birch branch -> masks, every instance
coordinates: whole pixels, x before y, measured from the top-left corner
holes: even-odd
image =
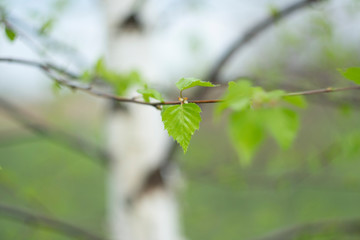
[[[16,207],[10,206],[0,203],[0,215],[9,219],[33,226],[34,227],[38,227],[51,230],[51,231],[56,232],[60,234],[75,238],[79,238],[89,240],[105,240],[105,238],[96,235],[88,231],[63,221],[43,215],[30,212]]]
[[[104,165],[108,162],[108,159],[105,151],[97,146],[95,146],[84,140],[72,135],[54,128],[46,125],[37,121],[29,114],[3,98],[0,97],[0,107],[8,113],[11,117],[22,125],[26,128],[37,134],[59,143],[68,147],[78,152],[80,152],[92,159],[96,159],[100,160],[100,163]]]
[[[274,15],[270,15],[266,17],[248,29],[245,33],[240,35],[225,51],[213,67],[205,79],[210,82],[217,83],[219,74],[223,68],[235,54],[244,48],[248,44],[270,27],[279,21],[282,20],[300,10],[314,3],[320,2],[325,0],[302,0],[295,2],[281,10]]]
[[[56,82],[73,90],[77,90],[82,91],[95,96],[119,102],[123,102],[139,104],[152,106],[157,107],[164,105],[178,105],[184,102],[180,100],[176,101],[152,102],[147,102],[139,100],[132,98],[123,97],[119,96],[96,89],[91,85],[69,80],[60,76],[56,76],[52,71],[59,72],[57,67],[50,65],[43,64],[27,60],[10,58],[0,58],[0,62],[16,63],[36,67],[42,70],[45,74]],[[352,90],[356,90],[360,89],[359,84],[354,86],[335,88],[330,87],[319,89],[311,90],[296,92],[292,92],[284,94],[284,96],[312,95],[325,93],[345,91]],[[201,104],[218,103],[224,101],[221,99],[206,99],[202,100],[187,100],[187,102],[192,103]],[[67,75],[69,73],[64,73]]]
[[[263,237],[252,239],[255,240],[287,240],[298,239],[302,236],[316,236],[316,234],[320,234],[327,233],[337,234],[341,233],[342,234],[355,235],[360,236],[360,219],[353,219],[351,220],[335,220],[329,221],[329,220],[311,223],[307,223],[298,225],[281,230],[278,231]]]

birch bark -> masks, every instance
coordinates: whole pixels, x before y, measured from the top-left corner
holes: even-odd
[[[109,170],[108,207],[110,234],[112,240],[180,240],[181,236],[179,228],[178,211],[176,199],[175,184],[169,182],[170,178],[160,174],[161,179],[150,184],[144,189],[149,173],[160,166],[167,153],[170,143],[170,139],[164,129],[161,121],[160,112],[154,108],[134,104],[117,107],[112,107],[109,112],[106,127],[107,144],[111,159]],[[106,58],[108,66],[116,71],[123,72],[138,70],[145,79],[152,83],[156,82],[159,84],[166,79],[166,72],[156,60],[156,52],[152,47],[151,42],[153,35],[151,28],[151,20],[145,19],[151,15],[144,6],[136,15],[132,14],[136,0],[104,0],[108,36],[107,43],[107,54]]]

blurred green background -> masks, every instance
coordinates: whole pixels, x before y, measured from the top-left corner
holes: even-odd
[[[307,97],[309,108],[299,111],[301,118],[301,129],[292,147],[286,151],[281,150],[270,138],[264,143],[249,167],[241,166],[228,138],[225,120],[213,121],[213,106],[203,107],[201,130],[194,135],[186,156],[179,148],[176,156],[184,181],[184,186],[179,193],[183,228],[187,239],[198,240],[202,239],[213,240],[251,239],[293,225],[318,221],[360,218],[360,206],[360,117],[358,92],[342,92]],[[94,160],[41,136],[37,136],[25,129],[0,109],[0,202],[58,218],[84,228],[99,235],[106,236],[106,169]],[[251,59],[246,75],[252,77],[256,83],[269,90],[279,88],[291,91],[334,86],[351,85],[337,73],[336,69],[341,67],[360,66],[359,38],[345,35],[355,30],[328,19],[326,12],[314,11],[294,29],[290,23],[279,23],[273,30],[275,34],[269,44],[259,44],[258,55]],[[103,141],[104,103],[82,94],[65,93],[57,94],[53,100],[43,103],[27,104],[17,100],[18,105],[54,125],[101,145]],[[3,216],[0,210],[0,239],[59,240],[70,238],[36,226],[30,226]],[[303,239],[360,239],[360,236],[340,236],[335,232],[300,238]],[[349,20],[359,16],[352,6],[357,1],[350,1],[348,9],[344,9]],[[86,108],[79,112],[78,108]]]

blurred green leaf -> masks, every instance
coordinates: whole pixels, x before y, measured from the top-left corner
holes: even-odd
[[[275,19],[276,19],[278,18],[280,13],[279,14],[279,9],[275,6],[273,5],[271,5],[268,7],[270,15]]]
[[[197,86],[208,87],[214,87],[217,85],[215,85],[210,82],[203,81],[199,79],[195,78],[181,78],[176,84],[177,88],[181,91]]]
[[[264,91],[261,87],[253,87],[252,92],[252,96],[251,98],[253,107],[268,106],[272,107],[276,105],[281,99],[285,92],[281,90],[276,90],[268,92]]]
[[[58,0],[54,2],[53,5],[54,10],[56,10],[58,12],[63,12],[69,5],[70,1],[68,0]]]
[[[282,148],[288,148],[291,144],[296,136],[299,125],[299,121],[296,112],[288,109],[276,107],[277,108],[255,109],[236,111],[231,114],[229,121],[229,134],[236,150],[239,156],[240,162],[244,165],[248,165],[253,157],[256,151],[265,137],[267,132],[271,135]]]
[[[261,121],[263,121],[257,111],[250,110],[246,111],[235,112],[231,114],[228,128],[231,139],[234,147],[237,152],[239,157],[240,163],[244,165],[248,165],[254,154],[264,138],[264,126]]]
[[[137,90],[138,93],[142,94],[143,98],[145,102],[150,102],[150,98],[152,98],[161,101],[159,102],[164,102],[164,100],[162,96],[158,91],[154,89],[149,89],[146,84],[145,87],[146,88]]]
[[[275,138],[278,144],[284,148],[289,147],[296,135],[299,123],[298,118],[296,113],[283,107],[280,103],[284,100],[301,107],[305,107],[307,102],[301,97],[284,97],[285,92],[282,90],[276,90],[267,92],[260,87],[253,87],[249,81],[245,80],[241,80],[237,82],[230,82],[228,89],[224,97],[224,101],[218,104],[217,111],[218,114],[228,108],[233,111],[229,120],[229,133],[233,143],[243,165],[249,164],[252,157],[264,138],[266,132]]]
[[[216,109],[216,113],[218,114],[222,113],[224,109],[230,108],[234,110],[241,110],[249,108],[250,106],[251,101],[250,97],[252,96],[252,87],[250,82],[245,80],[240,80],[242,81],[234,82],[229,82],[229,86],[223,98],[223,102],[219,103]]]
[[[338,70],[342,75],[344,77],[347,79],[352,81],[357,84],[360,84],[360,67],[354,67],[352,68],[342,69],[338,69]]]
[[[12,29],[6,26],[5,28],[5,32],[7,37],[11,42],[15,40],[17,36],[16,32]]]
[[[93,79],[93,77],[89,70],[85,70],[81,76],[80,75],[80,80],[84,81],[82,82],[90,83]]]
[[[161,114],[165,129],[167,130],[169,135],[173,137],[181,146],[185,154],[187,150],[191,139],[191,138],[195,131],[199,129],[199,127],[201,120],[200,111],[201,113],[201,108],[197,104],[191,103],[186,104],[176,105],[164,108]]]
[[[53,28],[55,21],[55,19],[54,18],[50,18],[43,23],[38,31],[40,35],[46,35],[50,33],[50,32]]]
[[[263,120],[269,132],[275,139],[279,145],[283,148],[288,148],[291,144],[296,136],[297,131],[299,126],[299,122],[297,114],[293,111],[288,109],[280,108],[276,108],[274,109],[267,109],[266,113],[267,114],[263,116]]]
[[[58,94],[60,91],[62,87],[60,83],[56,81],[54,81],[52,85],[52,90],[54,94]]]
[[[307,107],[307,103],[305,98],[303,96],[299,95],[295,96],[283,96],[283,100],[297,107],[301,108],[305,108]]]
[[[84,72],[85,76],[84,75],[85,80],[87,79],[91,80],[92,79],[98,78],[108,83],[114,88],[114,92],[119,96],[121,96],[125,95],[128,89],[133,86],[140,85],[144,83],[140,75],[137,71],[132,71],[128,73],[118,73],[112,70],[107,68],[105,64],[104,58],[99,58],[94,67],[92,70],[92,74],[90,74],[91,78],[89,79],[88,73]]]
[[[342,115],[347,116],[351,116],[351,115],[353,111],[353,106],[351,104],[347,103],[342,103],[344,104],[340,104],[338,108],[339,111]]]

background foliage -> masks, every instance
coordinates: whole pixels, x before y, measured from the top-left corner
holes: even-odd
[[[227,124],[225,118],[215,122],[211,120],[215,106],[203,107],[201,129],[193,138],[185,156],[180,150],[176,157],[186,180],[184,189],[181,194],[182,217],[188,239],[244,239],[263,235],[273,230],[296,224],[327,219],[339,219],[358,218],[360,210],[360,177],[358,173],[360,154],[360,138],[358,100],[357,92],[345,92],[328,95],[308,96],[308,110],[302,110],[299,119],[300,131],[293,144],[287,149],[279,148],[274,139],[266,139],[247,167],[239,164],[238,157],[227,136]],[[43,138],[34,135],[15,123],[0,110],[0,199],[2,203],[23,206],[67,221],[105,235],[106,175],[104,168],[81,155]],[[269,90],[274,89],[297,90],[331,86],[343,86],[348,84],[335,69],[360,65],[359,45],[343,39],[349,32],[341,32],[342,25],[329,19],[326,13],[315,12],[295,29],[291,25],[280,23],[276,26],[276,41],[260,47],[261,56],[254,57],[246,73],[255,84]],[[55,100],[35,106],[21,103],[24,108],[30,108],[54,124],[98,143],[102,143],[103,103],[82,95],[59,95]],[[9,220],[0,216],[0,239],[68,239],[48,231]],[[304,237],[304,239],[339,239],[338,233],[327,233],[313,237]],[[97,73],[114,76],[98,64]],[[350,6],[346,13],[349,18],[358,16]],[[47,33],[48,25],[42,24],[43,33]],[[128,75],[137,78],[136,72]],[[349,236],[340,239],[356,239]],[[79,113],[78,108],[86,110]]]

